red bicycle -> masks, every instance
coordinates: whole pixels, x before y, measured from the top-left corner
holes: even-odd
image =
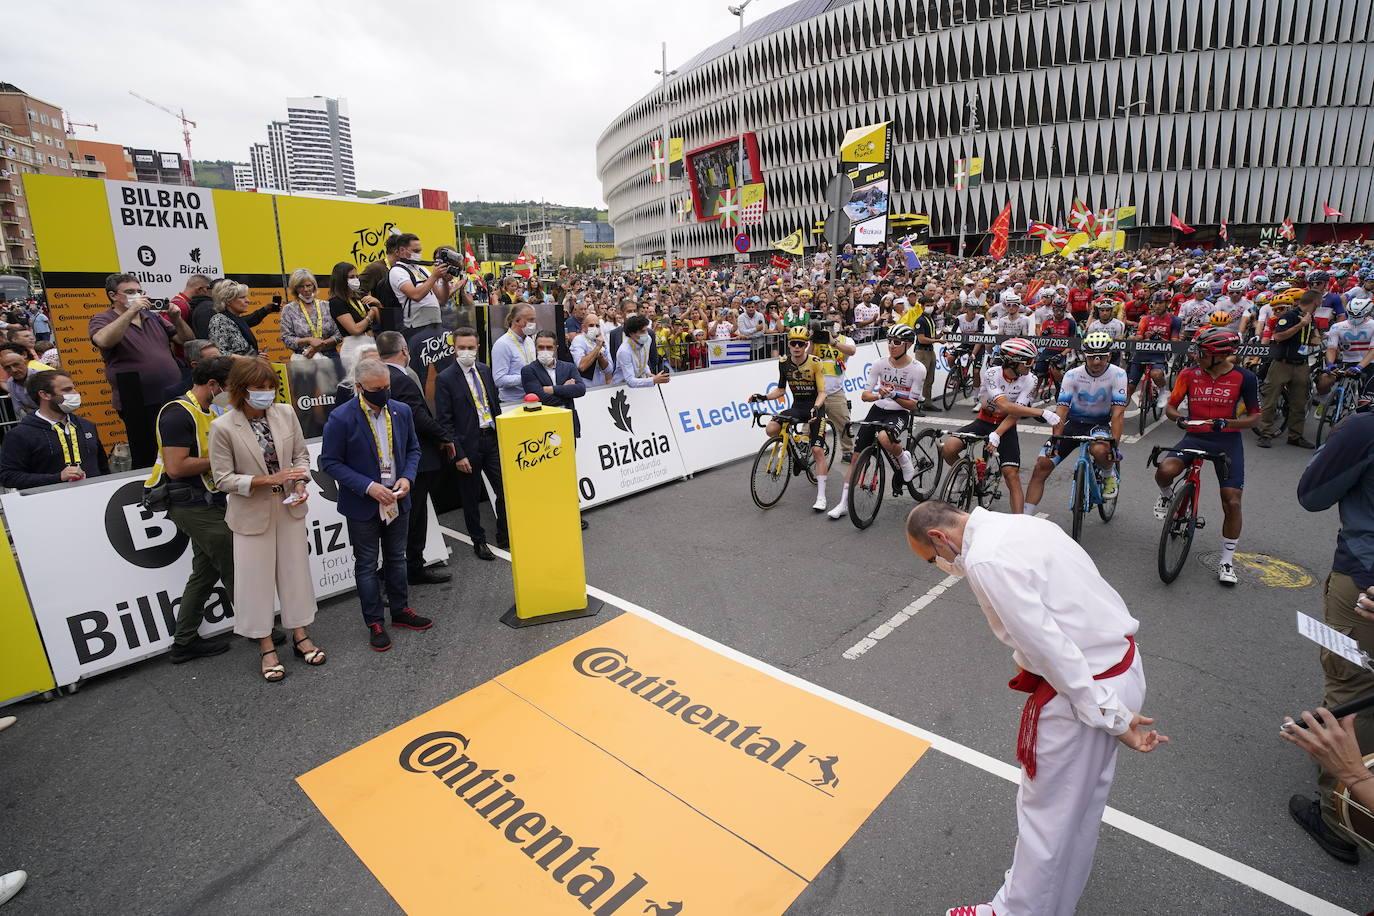
[[[1175,482],[1173,492],[1163,524],[1158,547],[1158,572],[1162,582],[1171,583],[1176,579],[1187,559],[1195,531],[1205,527],[1205,518],[1199,514],[1201,487],[1201,469],[1206,462],[1217,464],[1223,479],[1229,476],[1230,458],[1223,453],[1196,449],[1154,446],[1149,458],[1149,466],[1158,466],[1160,456],[1179,457],[1187,463],[1186,471]]]

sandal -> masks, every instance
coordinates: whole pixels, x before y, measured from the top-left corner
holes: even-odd
[[[319,666],[324,664],[327,660],[326,656],[323,650],[317,647],[307,651],[300,650],[300,644],[312,638],[308,635],[299,640],[295,640],[293,646],[293,651],[296,656],[302,659],[310,666]]]
[[[279,663],[278,664],[267,666],[262,668],[261,672],[264,679],[269,682],[281,682],[287,674],[283,665]],[[260,653],[260,657],[264,658],[269,655],[274,655],[276,651],[275,648]]]

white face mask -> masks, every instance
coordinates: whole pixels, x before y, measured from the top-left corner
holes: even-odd
[[[539,362],[546,367],[551,367],[555,364],[556,352],[552,351],[539,351],[536,355]]]
[[[275,402],[276,396],[276,391],[261,391],[249,390],[247,397],[247,401],[249,405],[255,409],[264,410],[271,406]]]
[[[600,338],[601,332],[599,327],[593,326],[587,330],[586,335],[585,335],[589,341],[594,342]]]
[[[313,292],[309,293],[301,292],[298,296],[300,302],[307,305],[313,303],[315,296]]]
[[[937,553],[934,559],[935,565],[943,571],[946,575],[958,578],[963,578],[966,573],[962,554],[961,550],[952,560],[941,557]]]
[[[77,392],[69,392],[63,396],[59,406],[62,411],[69,414],[74,412],[80,408],[81,404],[81,395]]]
[[[361,282],[359,278],[348,278],[347,281],[348,288],[352,291],[359,291],[361,288]]]
[[[476,351],[472,350],[457,350],[455,354],[456,361],[465,371],[471,369],[475,364],[477,357]]]
[[[526,324],[523,331],[525,337],[532,338],[536,335],[538,329],[536,323],[532,320]]]

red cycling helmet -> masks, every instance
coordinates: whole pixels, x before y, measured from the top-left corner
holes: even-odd
[[[1223,327],[1210,326],[1203,329],[1198,333],[1194,341],[1199,351],[1218,356],[1228,355],[1234,353],[1240,342],[1239,336],[1236,332]]]

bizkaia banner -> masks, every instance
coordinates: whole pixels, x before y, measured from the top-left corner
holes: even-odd
[[[169,650],[183,588],[192,568],[189,539],[162,513],[150,513],[141,506],[144,473],[93,478],[83,483],[7,494],[0,499],[57,685],[65,685]],[[337,484],[318,469],[319,441],[308,445],[312,467],[306,531],[315,596],[320,599],[351,590],[355,587],[353,556],[344,519],[336,510]],[[207,603],[203,637],[225,632],[232,628],[232,599],[220,583]],[[424,560],[431,563],[447,557],[448,551],[431,508]],[[53,519],[66,519],[70,524],[54,525]]]
[[[168,299],[184,290],[189,275],[202,274],[213,279],[224,275],[213,199],[209,190],[133,182],[105,181],[119,269],[138,277],[146,294],[155,299]]]
[[[586,508],[687,476],[682,456],[669,424],[657,386],[636,388],[618,387],[593,389],[577,400],[576,407],[581,424],[581,436],[575,444],[580,504]]]

